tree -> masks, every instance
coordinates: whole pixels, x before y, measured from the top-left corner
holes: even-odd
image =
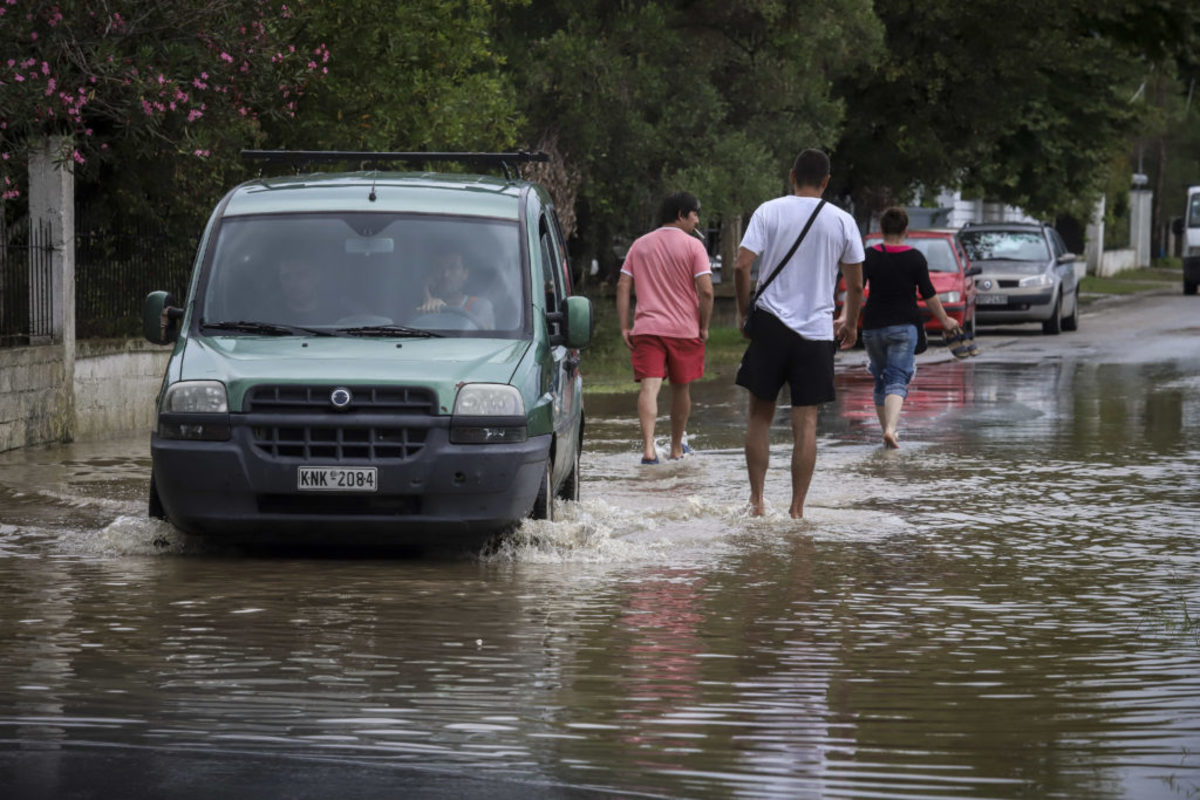
[[[0,63],[0,181],[4,200],[19,196],[24,175],[24,151],[29,143],[46,135],[65,135],[72,144],[62,158],[74,160],[77,174],[103,182],[110,197],[118,193],[126,207],[154,213],[174,208],[209,205],[212,187],[222,185],[221,173],[236,169],[237,151],[260,138],[263,120],[292,118],[298,100],[324,72],[331,53],[322,45],[298,46],[303,24],[299,6],[265,0],[60,0],[53,2],[6,0],[0,7],[0,52],[8,54]]]
[[[298,124],[287,123],[269,126],[272,145],[304,149],[427,150],[437,151],[506,149],[514,145],[521,120],[504,58],[494,50],[492,35],[497,7],[503,8],[523,0],[468,0],[454,4],[433,0],[409,0],[397,3],[381,3],[376,0],[347,0],[317,5],[308,17],[310,26],[338,57],[330,62],[328,78],[300,99]]]
[[[922,188],[959,187],[1020,207],[1033,214],[1051,218],[1065,211],[1085,215],[1107,179],[1108,168],[1145,121],[1142,107],[1129,102],[1152,64],[1161,59],[1194,59],[1199,8],[1185,0],[1166,0],[1153,4],[1108,0],[1074,0],[1053,4],[1024,0],[988,0],[967,4],[943,0],[879,0],[875,7],[887,30],[883,59],[840,80],[837,92],[847,100],[846,128],[837,149],[842,191],[853,195],[862,217],[892,202],[906,201]]]
[[[510,8],[499,30],[533,142],[549,131],[579,176],[580,253],[597,256],[610,269],[622,254],[613,248],[650,228],[660,196],[684,188],[700,196],[707,222],[715,215],[729,223],[785,187],[787,168],[802,147],[831,145],[840,130],[841,104],[831,93],[831,78],[870,54],[881,35],[868,2],[857,0],[758,0],[754,2],[668,0],[614,4],[602,0],[558,1]]]

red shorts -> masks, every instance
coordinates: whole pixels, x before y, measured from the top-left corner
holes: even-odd
[[[667,337],[649,334],[631,335],[633,347],[631,358],[635,380],[640,381],[644,378],[668,378],[671,384],[687,384],[702,377],[704,372],[705,342],[699,338]]]

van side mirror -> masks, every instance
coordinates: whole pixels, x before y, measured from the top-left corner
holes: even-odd
[[[179,332],[179,321],[183,316],[184,310],[177,306],[175,297],[166,291],[155,291],[148,294],[144,304],[142,325],[144,337],[153,344],[171,344],[177,340]]]
[[[573,349],[585,348],[591,342],[594,325],[593,311],[590,298],[581,296],[571,296],[566,299],[566,346]]]
[[[983,273],[982,267],[973,265],[967,269],[964,273],[964,277],[972,277]]]

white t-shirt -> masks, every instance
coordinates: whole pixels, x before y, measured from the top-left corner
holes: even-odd
[[[790,260],[756,303],[808,340],[833,340],[833,319],[839,263],[853,264],[862,263],[865,257],[860,233],[852,216],[827,202]],[[752,216],[740,246],[760,255],[758,284],[768,277],[791,247],[819,202],[817,198],[790,195],[764,202]]]

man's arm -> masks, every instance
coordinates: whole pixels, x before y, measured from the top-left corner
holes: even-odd
[[[617,310],[620,330],[625,345],[631,350],[633,349],[631,338],[631,329],[629,324],[631,291],[633,284],[633,278],[628,273],[621,273],[617,282],[616,293]]]
[[[699,321],[700,337],[703,342],[708,340],[710,323],[714,300],[714,291],[711,278],[711,273],[707,273],[696,276],[694,280],[699,300]]]
[[[738,311],[738,329],[742,329],[749,310],[750,294],[751,272],[757,253],[740,246],[734,267],[735,292]]]
[[[848,264],[842,262],[839,266],[846,283],[846,293],[842,314],[835,320],[834,333],[842,349],[848,349],[854,346],[858,337],[858,320],[863,294],[863,282],[862,263]]]

